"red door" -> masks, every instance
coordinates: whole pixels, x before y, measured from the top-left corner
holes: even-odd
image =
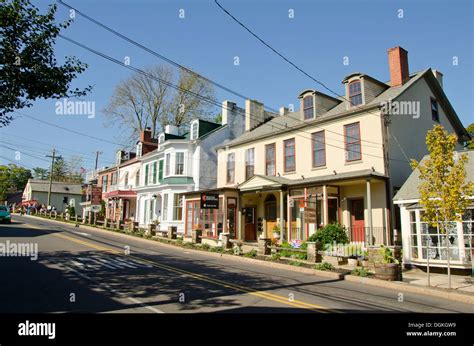
[[[245,221],[245,240],[256,240],[256,234],[255,213],[255,208],[253,207],[246,207],[245,209],[245,213],[244,217]]]
[[[364,213],[364,199],[353,199],[351,202],[351,227],[352,231],[351,235],[352,237],[351,241],[362,242],[365,240],[365,236]]]

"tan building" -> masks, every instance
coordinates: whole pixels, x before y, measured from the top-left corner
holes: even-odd
[[[283,107],[278,115],[265,112],[263,104],[247,99],[245,110],[245,134],[218,147],[218,174],[217,189],[205,193],[218,195],[220,199],[219,210],[213,214],[224,232],[229,233],[229,225],[235,224],[235,237],[250,241],[256,240],[259,236],[272,237],[274,225],[280,225],[285,241],[305,240],[321,226],[335,222],[345,226],[351,240],[373,244],[390,243],[394,226],[398,228],[391,201],[394,194],[411,173],[409,158],[421,159],[426,153],[425,134],[434,124],[440,123],[449,131],[457,134],[460,144],[469,137],[442,88],[442,74],[430,68],[410,74],[408,70],[408,53],[402,48],[396,47],[389,50],[390,82],[384,83],[363,73],[353,73],[342,80],[346,94],[337,98],[309,89],[299,93],[300,109],[291,113]],[[207,211],[199,210],[198,193],[186,196],[186,214],[202,216]],[[203,217],[195,217],[192,223],[203,228]],[[227,205],[236,206],[236,213],[227,209]],[[235,220],[229,220],[228,215],[234,215]],[[212,222],[207,222],[208,227],[214,227]],[[221,220],[217,220],[217,215],[222,215]]]

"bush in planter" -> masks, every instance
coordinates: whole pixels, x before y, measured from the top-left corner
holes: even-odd
[[[368,270],[364,268],[355,268],[355,269],[351,271],[351,275],[359,276],[363,277],[367,277],[369,274]]]
[[[257,251],[254,249],[244,254],[244,258],[245,257],[253,258],[257,256]]]
[[[335,267],[331,264],[327,262],[322,262],[324,263],[319,263],[314,266],[313,268],[317,270],[327,271],[331,271],[335,269]]]
[[[378,279],[386,280],[390,281],[401,280],[401,269],[398,260],[393,256],[393,252],[387,247],[382,244],[379,250],[380,258],[374,263],[375,267],[375,274]]]
[[[332,245],[335,241],[338,244],[348,244],[349,240],[346,232],[342,226],[338,224],[334,223],[335,224],[329,224],[325,226],[309,237],[308,240],[310,242],[319,242],[322,244],[322,248],[326,249],[328,245]]]
[[[291,244],[287,242],[283,242],[280,247],[284,248],[289,250],[281,250],[279,254],[283,257],[293,258],[297,259],[306,260],[307,258],[307,254],[306,252],[304,253],[292,251],[294,249]],[[305,242],[301,244],[300,249],[302,250],[306,250],[307,248],[307,243]]]

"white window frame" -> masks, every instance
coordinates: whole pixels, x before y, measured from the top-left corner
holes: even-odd
[[[137,157],[141,157],[142,156],[142,152],[143,146],[141,142],[140,141],[137,145],[136,151],[136,155]]]
[[[164,177],[169,177],[171,174],[171,160],[172,154],[171,152],[167,152],[166,154],[165,152],[164,167]]]
[[[198,138],[199,136],[199,123],[200,122],[196,121],[191,124],[191,137],[190,135],[191,140],[194,140]],[[194,135],[194,132],[196,132],[196,135]]]
[[[168,193],[164,193],[163,195],[162,202],[162,221],[168,221],[169,205],[169,195]]]
[[[186,174],[186,158],[185,151],[176,151],[174,155],[174,164],[173,162],[174,170],[174,175],[177,176],[185,176]],[[183,170],[182,174],[178,174],[177,171],[177,160],[178,154],[182,154],[183,158]]]

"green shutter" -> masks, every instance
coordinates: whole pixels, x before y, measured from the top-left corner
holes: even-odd
[[[148,185],[148,175],[149,167],[148,163],[145,167],[145,186]]]
[[[158,179],[159,183],[161,183],[163,179],[163,166],[164,162],[165,161],[161,160],[159,162],[159,170]]]
[[[153,184],[156,184],[157,176],[157,164],[156,160],[153,164]]]

